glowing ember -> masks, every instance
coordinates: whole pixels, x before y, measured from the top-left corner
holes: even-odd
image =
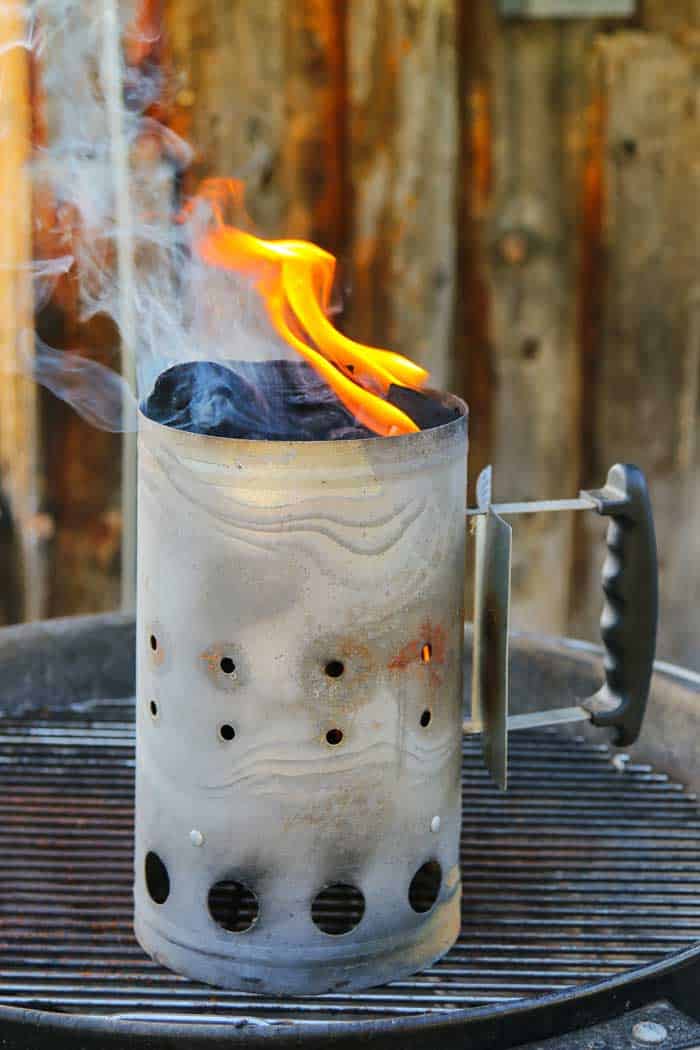
[[[296,240],[265,241],[224,222],[218,201],[225,195],[241,197],[241,184],[227,180],[209,180],[202,188],[199,200],[205,199],[213,210],[214,224],[198,238],[195,247],[202,260],[209,265],[243,274],[250,278],[265,304],[271,322],[282,339],[314,367],[360,424],[380,435],[389,436],[416,431],[420,429],[407,414],[385,399],[392,385],[420,389],[429,378],[426,371],[397,353],[356,343],[335,329],[327,317],[336,261],[331,254],[308,242]]]

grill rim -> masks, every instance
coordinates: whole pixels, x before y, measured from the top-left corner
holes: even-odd
[[[218,1022],[140,1020],[90,1014],[65,1014],[44,1009],[0,1005],[0,1029],[5,1047],[52,1044],[52,1050],[75,1047],[77,1035],[81,1047],[129,1045],[170,1048],[175,1038],[192,1048],[231,1043],[253,1048],[271,1046],[341,1047],[355,1045],[395,1046],[404,1050],[426,1046],[428,1037],[438,1040],[441,1048],[481,1046],[507,1047],[564,1034],[666,998],[689,1016],[700,1022],[700,942],[635,969],[560,991],[481,1007],[458,1008],[448,1013],[339,1022],[312,1022],[301,1020],[273,1023],[243,1018]],[[14,716],[41,705],[54,711],[84,699],[116,699],[133,693],[135,627],[132,616],[107,615],[68,618],[0,630],[0,679],[9,683],[0,714]],[[513,658],[538,656],[561,663],[557,671],[587,690],[599,682],[601,649],[588,643],[528,635],[513,636]],[[669,715],[663,709],[664,685],[672,686],[675,699],[680,689],[700,716],[700,675],[666,664],[656,666],[654,703],[657,724]]]
[[[401,1050],[424,1050],[429,1035],[442,1050],[467,1050],[478,1047],[508,1048],[565,1034],[590,1025],[597,1024],[664,999],[694,1020],[700,1022],[700,1005],[696,993],[700,978],[700,943],[641,968],[573,989],[499,1005],[456,1010],[438,1017],[428,1013],[418,1017],[340,1022],[283,1022],[274,1024],[241,1018],[232,1024],[225,1019],[218,1023],[141,1021],[84,1014],[57,1014],[44,1010],[0,1005],[0,1029],[5,1047],[27,1048],[28,1025],[51,1043],[52,1050],[76,1050],[75,1037],[79,1035],[81,1050],[124,1045],[124,1041],[149,1050],[172,1050],[173,1039],[181,1039],[188,1050],[198,1050],[214,1045],[242,1045],[251,1050],[271,1047],[307,1047],[311,1050],[373,1045]]]

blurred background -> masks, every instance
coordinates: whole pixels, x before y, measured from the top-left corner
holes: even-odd
[[[497,500],[558,498],[601,485],[614,461],[635,461],[649,478],[657,522],[661,567],[660,657],[700,668],[700,477],[698,451],[700,392],[700,0],[230,0],[146,0],[137,6],[138,43],[123,39],[127,93],[144,70],[163,87],[152,114],[193,145],[194,158],[188,169],[148,139],[132,143],[129,163],[154,198],[173,208],[207,175],[233,175],[246,181],[248,209],[261,236],[310,238],[339,257],[342,276],[336,324],[357,339],[400,351],[431,369],[434,385],[453,389],[471,404],[470,500],[478,470],[492,462]],[[0,623],[118,608],[124,529],[132,529],[128,487],[122,486],[120,436],[93,429],[63,404],[22,377],[4,375],[0,394]],[[0,155],[0,186],[6,213],[0,235],[0,355],[11,358],[20,315],[30,309],[6,262],[36,255],[40,208],[24,174],[23,140],[50,144],[57,118],[51,109],[51,78],[71,75],[71,49],[7,55],[0,39],[0,118],[7,129]],[[517,520],[514,526],[514,627],[597,640],[604,523],[594,515],[549,515]],[[36,331],[49,342],[107,364],[118,360],[118,333],[103,317],[81,324],[71,282],[58,280],[52,296],[35,314]]]

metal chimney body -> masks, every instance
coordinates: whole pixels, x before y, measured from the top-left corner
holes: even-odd
[[[444,953],[456,939],[460,924],[459,838],[467,407],[453,398],[461,417],[441,427],[395,438],[288,443],[205,437],[140,419],[139,506],[135,931],[141,944],[154,958],[177,972],[212,984],[269,993],[310,994],[369,986],[417,971]]]

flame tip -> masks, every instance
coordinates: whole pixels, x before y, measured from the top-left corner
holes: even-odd
[[[224,214],[243,206],[243,184],[238,179],[207,179],[183,213],[183,219],[194,215],[199,205],[206,204],[210,210],[210,223],[195,241],[195,250],[208,265],[242,273],[252,279],[266,306],[269,317],[277,333],[318,371],[358,422],[384,437],[419,430],[411,418],[386,399],[391,385],[420,389],[430,376],[427,371],[396,352],[360,344],[341,333],[328,319],[327,313],[336,267],[335,256],[311,242],[295,239],[265,240],[224,221]]]

